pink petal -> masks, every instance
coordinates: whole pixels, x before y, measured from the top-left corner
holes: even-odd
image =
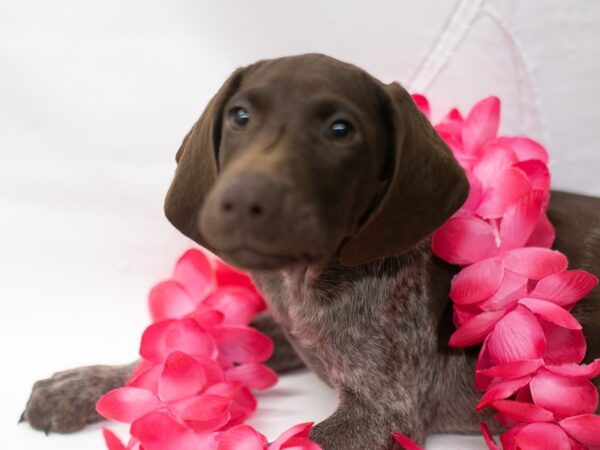
[[[211,335],[206,332],[192,319],[182,319],[174,324],[167,334],[165,339],[167,354],[176,351],[180,351],[190,355],[208,357],[214,356],[216,351],[216,347]]]
[[[232,402],[229,398],[215,395],[201,395],[182,400],[171,405],[170,408],[175,415],[183,419],[198,432],[208,432],[217,430],[224,426],[230,419],[229,409]]]
[[[472,172],[468,171],[469,172],[465,172],[470,186],[468,198],[467,199],[461,208],[461,211],[465,211],[470,213],[474,213],[478,208],[480,204],[483,194],[483,190],[481,182],[479,180]]]
[[[558,375],[562,375],[570,377],[594,378],[600,374],[600,359],[596,359],[591,363],[586,365],[582,365],[571,363],[560,365],[547,365],[546,368],[549,371]]]
[[[462,140],[467,153],[475,153],[488,141],[496,137],[499,125],[500,103],[498,97],[488,97],[475,105],[469,113],[465,121],[462,134]]]
[[[509,428],[517,426],[521,423],[517,421],[501,412],[497,412],[495,416],[494,417],[497,423],[506,428]],[[501,439],[502,441],[502,437],[501,435]],[[517,447],[513,447],[511,448],[515,448]]]
[[[455,156],[463,152],[462,143],[462,129],[464,120],[460,112],[454,107],[439,124],[435,125],[435,128],[438,133],[450,147],[455,154]],[[469,157],[469,159],[474,159],[472,155],[463,155]]]
[[[225,378],[224,371],[220,364],[216,361],[210,358],[202,357],[195,356],[194,359],[202,368],[206,378],[206,385],[209,386],[224,381]]]
[[[140,355],[145,359],[152,361],[160,361],[167,357],[172,351],[180,351],[190,355],[211,357],[215,355],[216,347],[211,335],[206,332],[198,325],[196,321],[190,318],[186,318],[179,320],[168,320],[156,323],[148,327],[143,334],[140,350]]]
[[[530,237],[525,246],[530,247],[540,247],[551,248],[555,240],[555,231],[553,226],[548,219],[545,213],[541,213],[538,217],[536,224],[532,232]]]
[[[571,450],[571,446],[567,435],[558,425],[549,423],[534,423],[526,426],[513,438],[520,449],[535,449],[537,448],[547,450]]]
[[[466,322],[453,333],[449,341],[449,345],[452,347],[467,347],[481,342],[492,330],[496,324],[504,315],[504,311],[487,311],[479,314],[472,319]]]
[[[126,384],[130,382],[132,379],[136,378],[150,369],[156,366],[156,364],[152,362],[141,359],[134,367],[129,380],[125,382],[127,383]]]
[[[219,350],[233,361],[239,363],[254,363],[266,361],[271,355],[273,351],[273,343],[269,338],[252,328],[246,327],[223,326],[215,330],[214,334]]]
[[[527,424],[519,423],[521,424],[505,425],[511,427],[505,432],[501,434],[500,438],[502,445],[503,450],[519,450],[516,445],[514,438]],[[499,413],[496,418],[500,422],[498,419]]]
[[[392,435],[398,444],[405,450],[424,450],[424,449],[416,444],[407,436],[402,433],[394,432],[392,432]]]
[[[102,427],[102,430],[105,442],[109,450],[127,450],[125,445],[122,442],[112,431],[107,428]]]
[[[226,355],[222,352],[220,352],[217,361],[221,367],[225,370],[227,370],[234,367],[236,364],[232,361],[230,357]]]
[[[478,306],[487,311],[502,310],[515,303],[517,299],[521,298],[527,295],[528,289],[528,278],[505,269],[502,282],[498,290],[488,299],[478,304]]]
[[[559,422],[560,426],[570,435],[582,444],[595,447],[600,446],[600,415],[585,414],[580,416],[570,417]]]
[[[209,310],[205,309],[201,306],[186,316],[186,318],[191,318],[202,328],[209,331],[223,324],[225,318],[223,313],[219,311],[215,310]]]
[[[235,363],[227,356],[223,353],[221,352],[218,357],[217,361],[221,367],[225,370],[227,370],[234,367]]]
[[[569,442],[571,447],[570,446],[570,450],[600,450],[596,447],[589,447],[585,446],[574,439],[570,436],[568,435]]]
[[[147,327],[142,336],[140,348],[140,354],[144,359],[155,362],[161,362],[166,357],[165,338],[168,331],[176,321],[173,319],[157,322]]]
[[[201,447],[199,440],[188,426],[182,421],[178,419],[166,410],[162,410],[147,414],[134,422],[131,427],[131,434],[141,441],[144,450],[189,450],[197,448],[202,448],[208,450],[215,447],[209,447],[205,445]]]
[[[264,450],[267,444],[266,438],[251,427],[247,425],[239,425],[229,429],[223,433],[221,441],[219,443],[218,450]]]
[[[231,417],[228,426],[236,425],[242,422],[257,409],[257,403],[255,398],[249,390],[245,386],[240,383],[231,383],[223,382],[209,387],[205,390],[205,394],[215,395],[227,397],[233,401],[229,410]]]
[[[268,447],[268,450],[280,450],[285,447],[283,447],[290,439],[299,437],[302,438],[308,438],[310,432],[312,428],[313,423],[311,422],[296,425],[285,431]]]
[[[476,411],[480,411],[492,403],[496,401],[505,399],[511,396],[521,388],[527,385],[530,381],[532,377],[528,376],[499,383],[485,392],[485,393],[475,407]]]
[[[537,160],[528,160],[515,164],[515,167],[523,171],[527,176],[531,184],[533,190],[539,190],[546,192],[550,189],[551,177],[547,166],[544,162]]]
[[[477,316],[482,312],[478,305],[461,305],[454,303],[453,306],[453,322],[458,329],[467,322],[473,319]]]
[[[532,404],[510,400],[498,400],[492,403],[492,406],[505,415],[519,422],[524,422],[528,423],[537,422],[549,422],[554,420],[554,416],[551,412]]]
[[[528,248],[515,249],[506,253],[504,257],[504,263],[507,269],[532,279],[539,280],[552,274],[565,271],[568,264],[567,258],[562,253],[545,248],[527,247]]]
[[[453,264],[465,265],[466,264],[471,264],[496,255],[498,250],[496,244],[493,230],[491,226],[483,220],[472,217],[459,217],[451,219],[433,234],[432,247],[435,254],[442,259]]]
[[[598,406],[598,393],[595,387],[589,380],[582,378],[573,378],[555,374],[545,370],[540,370],[533,378],[530,385],[531,394],[535,404],[552,412],[559,420],[567,417],[594,412]]]
[[[515,361],[520,361],[530,359],[540,359],[544,354],[546,345],[543,331],[538,321],[532,313],[523,307],[518,307],[514,311],[510,312],[497,323],[493,331],[489,336],[488,346],[490,355],[496,364],[504,364]]]
[[[429,119],[430,117],[430,107],[429,103],[427,99],[424,95],[418,94],[412,94],[412,98],[415,103],[417,106],[425,116]]]
[[[496,177],[505,170],[517,163],[517,158],[513,151],[506,147],[498,145],[486,145],[482,152],[481,158],[478,161],[473,168],[473,172],[486,189],[496,184],[495,181]]]
[[[480,425],[481,432],[487,445],[489,450],[501,450],[494,440],[489,428],[489,426],[485,423],[483,421]]]
[[[529,138],[523,137],[501,137],[494,140],[499,144],[504,145],[512,149],[518,157],[519,161],[534,160],[539,160],[545,163],[548,163],[548,154],[542,145]]]
[[[532,297],[550,300],[555,303],[562,306],[572,304],[587,295],[598,283],[598,279],[594,276],[583,270],[570,270],[550,275],[540,280],[530,295]]]
[[[218,450],[217,448],[219,441],[220,437],[220,433],[216,432],[210,432],[206,433],[194,433],[194,441],[196,442],[192,450]],[[180,449],[182,450],[187,450],[189,447],[185,448]],[[140,450],[145,450],[144,448]]]
[[[251,389],[266,389],[275,385],[278,380],[277,374],[273,370],[262,364],[251,363],[239,365],[226,371],[225,378],[228,382],[240,382]]]
[[[178,400],[198,394],[206,384],[206,375],[202,366],[192,357],[181,352],[173,352],[168,357],[164,365],[164,368],[160,377],[158,387],[158,395],[161,400],[165,402],[170,402]]]
[[[540,318],[539,321],[543,329],[547,345],[544,357],[546,364],[553,365],[558,365],[568,363],[580,363],[584,358],[586,351],[586,343],[582,330],[571,330],[559,326]]]
[[[99,414],[106,418],[126,423],[131,423],[149,412],[164,406],[154,394],[144,389],[129,387],[125,387],[115,389],[102,396],[95,407]]]
[[[496,377],[504,379],[522,377],[536,372],[543,364],[543,360],[541,359],[534,360],[516,361],[505,364],[494,366],[487,369],[479,370],[480,374],[490,377]]]
[[[494,183],[494,187],[485,194],[478,210],[478,214],[485,219],[496,218],[501,218],[509,205],[517,201],[520,197],[529,193],[532,189],[530,181],[522,171],[516,168],[512,167],[505,170],[498,175]]]
[[[231,325],[246,325],[250,323],[254,316],[258,311],[262,301],[258,295],[254,292],[246,289],[235,287],[220,288],[206,297],[206,299],[201,304],[203,308],[216,310],[222,313],[224,317],[224,323]]]
[[[518,401],[530,403],[534,403],[530,390],[529,385],[525,386],[516,393],[516,395],[514,399]]]
[[[194,310],[194,306],[186,290],[177,281],[171,280],[167,280],[153,287],[149,295],[149,304],[152,321],[157,322],[166,319],[175,319],[180,318]]]
[[[216,278],[218,286],[225,287],[238,287],[250,290],[258,294],[258,292],[250,277],[246,274],[230,266],[220,259],[216,259]],[[264,302],[262,302],[263,306]]]
[[[460,112],[457,108],[452,108],[447,114],[443,120],[445,121],[443,122],[454,122],[460,124],[464,123],[464,118],[463,118],[461,113]]]
[[[127,450],[144,450],[141,446],[139,440],[133,436],[130,436],[130,438],[127,445]]]
[[[322,450],[320,446],[316,443],[312,441],[308,438],[291,438],[282,448],[282,450]]]
[[[158,385],[159,379],[163,369],[163,364],[155,363],[148,367],[142,372],[136,373],[126,382],[125,387],[133,387],[142,388],[151,392],[158,395]]]
[[[466,157],[473,161],[476,159],[473,155],[465,155],[462,146],[462,124],[457,122],[444,122],[434,126],[435,130],[451,149],[457,159],[461,157]]]
[[[582,329],[582,327],[578,321],[567,311],[561,307],[551,302],[544,300],[532,298],[524,298],[518,301],[518,303],[526,307],[532,312],[557,325],[566,328],[576,330]]]
[[[501,247],[502,251],[523,247],[530,237],[534,230],[542,209],[544,196],[544,192],[540,191],[533,191],[524,195],[515,202],[510,204],[506,209],[500,227]]]
[[[178,261],[174,270],[173,279],[179,282],[189,294],[191,299],[194,304],[198,304],[209,292],[213,290],[216,284],[216,279],[213,267],[208,257],[202,251],[195,249],[190,249],[183,254]]]
[[[476,303],[489,297],[498,289],[502,280],[504,269],[502,261],[496,258],[491,258],[473,264],[464,268],[456,275],[452,281],[450,292],[450,296],[456,303],[463,304],[469,304]]]
[[[490,368],[496,364],[492,359],[490,355],[489,348],[489,335],[484,341],[478,356],[476,364],[475,381],[475,385],[476,389],[480,391],[487,390],[494,379],[487,376],[483,375],[483,371]]]

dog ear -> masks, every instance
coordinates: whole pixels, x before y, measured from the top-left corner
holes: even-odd
[[[353,266],[373,260],[397,255],[408,250],[448,220],[461,206],[468,196],[469,186],[466,176],[449,149],[426,118],[417,107],[408,92],[397,83],[385,86],[386,114],[391,115],[393,168],[388,187],[379,204],[366,220],[356,234],[345,243],[340,252],[340,261],[346,265]]]
[[[185,137],[176,155],[177,168],[172,182],[166,197],[164,207],[166,217],[175,227],[185,235],[203,246],[207,246],[198,230],[197,217],[204,200],[215,181],[217,176],[217,161],[221,130],[223,110],[226,103],[239,87],[245,68],[240,68],[231,75],[207,105],[202,115]]]

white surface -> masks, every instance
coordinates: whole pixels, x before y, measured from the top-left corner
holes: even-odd
[[[600,106],[600,1],[517,1],[325,1],[147,1],[3,0],[0,4],[0,268],[3,312],[0,316],[0,449],[103,449],[98,427],[74,436],[44,436],[16,423],[34,381],[60,369],[95,363],[120,363],[135,359],[140,333],[147,322],[145,299],[149,286],[168,275],[177,256],[191,244],[163,219],[162,201],[174,168],[174,154],[182,138],[212,94],[235,67],[264,57],[318,51],[358,64],[385,81],[397,80],[430,96],[437,116],[456,103],[464,109],[481,97],[495,93],[503,99],[503,132],[527,134],[544,142],[551,153],[555,186],[600,195]],[[332,394],[309,373],[284,377],[279,387],[261,397],[261,411],[251,422],[271,437],[297,421],[323,419],[336,406]],[[428,449],[484,449],[481,439],[440,436],[429,440]]]

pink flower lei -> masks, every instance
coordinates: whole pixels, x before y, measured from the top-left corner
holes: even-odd
[[[110,450],[319,450],[318,446],[307,438],[313,424],[301,424],[290,428],[269,445],[264,435],[242,422],[258,407],[252,391],[272,387],[277,381],[277,375],[262,363],[270,357],[274,347],[270,339],[248,325],[256,314],[265,309],[265,304],[248,277],[228,266],[210,254],[194,249],[186,252],[177,262],[172,279],[161,282],[151,290],[149,298],[150,313],[154,321],[143,333],[140,349],[141,361],[124,387],[113,390],[102,397],[97,404],[97,411],[106,418],[130,424],[130,437],[126,446],[111,430],[103,429],[106,444]]]
[[[498,421],[509,429],[500,436],[503,448],[512,450],[545,449],[600,450],[600,416],[593,414],[598,406],[598,392],[590,380],[600,374],[600,359],[582,366],[587,346],[579,323],[569,312],[599,281],[592,275],[582,270],[567,270],[566,256],[551,249],[555,232],[546,215],[550,184],[547,153],[539,143],[524,137],[497,137],[501,102],[493,96],[478,102],[464,119],[455,108],[435,127],[466,172],[472,190],[462,208],[432,236],[433,251],[438,257],[462,268],[452,281],[450,295],[454,303],[455,331],[450,340],[450,346],[463,347],[483,343],[476,367],[475,386],[484,393],[475,409],[495,408]],[[294,426],[268,445],[266,437],[242,422],[257,409],[254,389],[265,389],[275,384],[278,376],[263,364],[274,349],[269,339],[249,326],[253,317],[266,306],[248,277],[201,250],[189,250],[177,262],[172,279],[157,284],[150,293],[150,310],[154,323],[144,331],[140,348],[141,361],[126,386],[105,394],[96,407],[104,417],[131,424],[127,446],[107,428],[103,432],[109,450],[316,450],[321,448],[308,438],[312,423]],[[393,434],[398,444],[409,450],[420,448],[399,432]],[[485,423],[480,425],[489,449],[499,449]],[[429,118],[429,103],[424,96],[414,95],[416,103]]]

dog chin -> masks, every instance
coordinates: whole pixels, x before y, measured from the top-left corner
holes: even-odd
[[[287,255],[283,254],[279,255],[260,252],[249,248],[237,248],[224,251],[215,250],[216,252],[224,261],[244,270],[278,270],[287,268],[291,266],[302,264],[306,264],[310,262],[310,258],[305,255]]]

